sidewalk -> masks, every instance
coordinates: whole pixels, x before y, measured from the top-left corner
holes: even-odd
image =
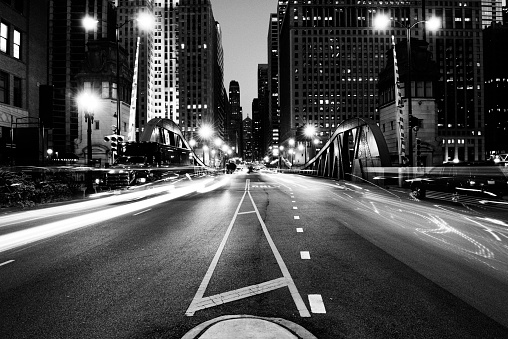
[[[278,318],[267,318],[245,315],[232,315],[230,316],[224,316],[216,318],[201,324],[190,331],[181,338],[184,339],[275,339],[318,339],[302,327],[292,322]]]

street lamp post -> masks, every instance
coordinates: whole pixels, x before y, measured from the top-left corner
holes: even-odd
[[[80,94],[77,99],[78,101],[78,106],[83,109],[84,113],[85,122],[87,122],[87,165],[92,167],[92,142],[91,138],[92,130],[92,124],[94,120],[94,111],[97,105],[98,101],[97,97],[93,94],[85,91]]]
[[[405,91],[408,104],[408,136],[409,166],[413,166],[413,141],[412,126],[411,125],[413,120],[412,107],[412,94],[411,61],[411,30],[419,24],[421,23],[425,23],[426,28],[432,31],[436,31],[441,25],[441,20],[437,17],[431,17],[430,19],[417,21],[412,24],[408,20],[408,25],[395,20],[393,21],[406,30],[407,64],[407,69]],[[374,19],[374,28],[379,29],[386,29],[392,20],[385,14],[378,14]]]
[[[307,125],[304,130],[304,134],[310,141],[316,132],[316,128],[312,125]],[[307,140],[305,140],[305,164],[307,161]]]
[[[147,13],[141,12],[137,18],[132,18],[127,20],[120,24],[116,24],[115,40],[116,38],[116,61],[117,101],[117,106],[116,123],[115,134],[120,135],[121,131],[121,103],[120,101],[122,97],[122,87],[120,84],[121,77],[120,76],[120,39],[119,35],[120,29],[128,23],[136,20],[139,24],[141,29],[146,30],[153,29],[154,19],[151,15]],[[82,19],[82,24],[86,30],[90,30],[96,28],[98,20],[87,16]]]

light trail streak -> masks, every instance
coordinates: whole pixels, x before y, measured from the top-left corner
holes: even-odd
[[[175,189],[174,185],[164,185],[166,186],[156,187],[150,189],[146,189],[142,191],[130,192],[123,194],[118,194],[100,199],[96,199],[73,203],[63,206],[50,207],[46,208],[29,211],[25,211],[0,217],[0,227],[4,227],[16,224],[22,222],[27,222],[69,213],[78,212],[83,212],[84,210],[102,207],[107,204],[112,204],[122,202],[126,200],[146,197],[146,196],[160,193],[169,192]]]
[[[208,180],[202,182],[178,189],[166,195],[154,197],[143,201],[134,202],[124,206],[118,206],[95,212],[88,213],[84,216],[75,217],[62,220],[7,234],[0,237],[0,253],[9,250],[28,244],[64,233],[75,230],[97,223],[102,222],[134,212],[148,209],[153,206],[159,204],[193,193],[205,186],[213,180]]]

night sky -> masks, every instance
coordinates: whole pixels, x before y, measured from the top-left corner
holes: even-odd
[[[252,100],[257,97],[257,70],[258,64],[267,63],[267,42],[270,14],[277,11],[277,0],[211,0],[215,20],[221,25],[224,51],[224,82],[227,92],[229,88],[229,82],[234,79],[240,83],[241,100],[244,116],[252,117]]]

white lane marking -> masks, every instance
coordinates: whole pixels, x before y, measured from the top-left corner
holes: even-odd
[[[305,260],[309,260],[310,258],[310,252],[308,251],[302,251],[300,252],[301,258],[301,259]]]
[[[147,212],[151,210],[151,208],[146,210],[133,214],[133,216],[136,216]]]
[[[296,201],[292,201],[292,203],[296,203]]]
[[[300,219],[300,217],[298,216],[294,216],[295,221],[296,220]]]
[[[293,209],[296,210],[299,208],[295,206],[294,205]]]
[[[284,287],[288,286],[287,278],[279,278],[259,284],[250,286],[227,292],[203,298],[196,303],[194,307],[194,311],[196,311],[220,305],[264,293]]]
[[[242,212],[238,213],[238,215],[251,214],[256,212],[254,211],[248,211],[246,212]]]
[[[301,317],[310,317],[310,314],[301,296],[298,291],[296,286],[288,270],[286,265],[281,256],[273,241],[263,220],[260,214],[250,193],[248,192],[251,202],[255,210],[264,233],[266,237],[274,255],[281,271],[286,279],[288,283],[288,287],[292,296],[296,306],[299,311]]]
[[[310,313],[302,299],[286,266],[271,237],[263,220],[248,189],[249,178],[247,180],[246,189],[242,197],[219,248],[214,257],[211,264],[206,273],[204,278],[199,287],[197,292],[185,314],[192,317],[196,311],[203,306],[204,299],[206,307],[210,307],[208,301],[210,301],[215,305],[214,301],[222,295],[213,296],[213,299],[203,298],[205,292],[210,281],[234,224],[240,208],[242,205],[246,194],[248,194],[266,238],[275,257],[284,278],[284,283],[289,289],[292,297],[299,312],[301,317],[310,317]],[[233,296],[229,294],[237,294],[236,300],[250,296],[251,295],[245,292],[249,287],[238,290],[227,292],[222,294],[227,296],[232,302]],[[276,288],[282,287],[281,280],[276,279],[277,283],[275,284]],[[267,291],[262,287],[256,294],[263,293],[261,290]],[[238,296],[238,291],[243,295]],[[269,284],[272,282],[267,282],[262,284]]]
[[[10,260],[6,262],[0,264],[0,266],[3,266],[11,263],[15,261],[16,260]]]
[[[321,295],[317,294],[308,295],[308,298],[312,313],[322,313],[322,314],[326,313],[325,307]]]
[[[195,296],[186,312],[186,316],[193,316],[196,310],[196,306],[201,300],[205,292],[213,274],[226,243],[237,217],[240,208],[243,202],[248,190],[249,184],[249,179],[247,179],[244,193],[227,230],[211,263],[197,291]]]
[[[296,228],[297,233],[303,233],[303,228]]]

